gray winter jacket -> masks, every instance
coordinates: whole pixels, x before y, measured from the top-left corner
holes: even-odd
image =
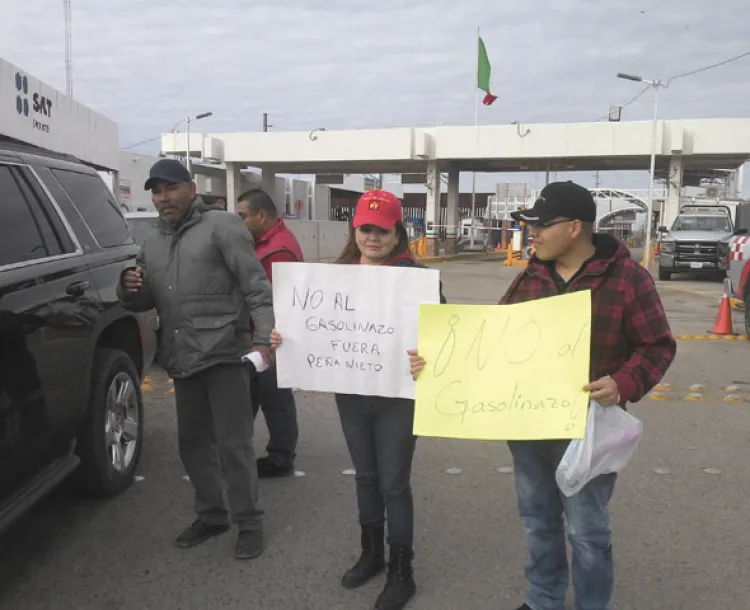
[[[137,258],[137,265],[143,269],[144,284],[137,293],[126,292],[120,283],[117,296],[128,310],[142,312],[156,307],[160,320],[161,343],[159,361],[173,378],[185,378],[218,363],[237,362],[253,345],[268,345],[274,322],[271,285],[255,253],[252,236],[238,217],[231,213],[215,209],[197,198],[181,224],[175,227],[163,220],[159,220],[159,230],[147,238]],[[254,328],[254,339],[250,333],[251,315]]]

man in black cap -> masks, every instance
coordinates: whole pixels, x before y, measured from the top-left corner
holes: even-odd
[[[676,345],[650,273],[635,262],[624,244],[608,234],[595,234],[596,204],[589,190],[573,182],[556,182],[546,186],[531,209],[512,213],[515,220],[527,222],[535,239],[535,252],[525,269],[511,284],[500,304],[519,303],[581,290],[591,290],[592,312],[589,383],[584,389],[604,408],[625,408],[627,402],[637,402],[659,382],[675,357]],[[564,497],[557,486],[555,472],[569,444],[566,440],[509,441],[513,459],[518,508],[524,522],[528,549],[526,573],[529,584],[527,600],[518,610],[560,610],[564,607],[569,576],[564,521],[573,551],[571,573],[578,610],[609,610],[614,581],[609,505],[617,474],[605,474],[593,479],[572,497]],[[411,352],[412,372],[416,377],[424,366],[424,359]]]
[[[584,389],[603,407],[624,408],[627,402],[637,402],[659,382],[673,361],[676,345],[650,273],[635,262],[624,244],[608,234],[595,234],[596,202],[588,189],[569,181],[552,183],[545,187],[531,209],[513,213],[513,218],[529,224],[536,251],[527,267],[510,286],[500,304],[518,303],[580,290],[592,290],[592,321],[590,382]],[[526,603],[518,610],[559,610],[563,608],[568,584],[568,570],[563,515],[567,518],[568,535],[573,549],[572,576],[577,608],[581,610],[609,610],[614,580],[609,505],[617,474],[606,474],[593,479],[578,493],[570,497],[563,496],[556,485],[555,471],[570,441],[514,441],[508,443],[513,457],[518,506],[525,525],[528,553],[526,574],[530,587]]]
[[[261,367],[270,364],[269,337],[274,324],[271,286],[255,253],[253,239],[238,217],[207,205],[196,194],[196,187],[187,169],[177,160],[163,159],[154,164],[144,187],[152,192],[152,200],[160,215],[159,229],[147,238],[137,258],[137,266],[124,270],[117,295],[128,309],[141,312],[155,307],[159,315],[162,337],[159,362],[174,379],[180,457],[195,489],[195,509],[199,518],[179,535],[175,543],[182,548],[190,548],[228,530],[229,513],[240,529],[235,554],[238,559],[251,559],[263,553],[262,512],[258,504],[258,477],[252,444],[253,421],[246,359]],[[227,484],[229,511],[224,500],[224,480]],[[250,332],[250,319],[254,326],[254,336]]]

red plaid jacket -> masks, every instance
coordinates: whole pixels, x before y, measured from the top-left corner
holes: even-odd
[[[609,374],[617,384],[622,403],[639,401],[660,381],[673,361],[676,351],[676,344],[652,278],[648,272],[632,259],[626,247],[612,236],[600,234],[593,238],[598,253],[569,284],[567,292],[590,289],[592,293],[592,322],[590,379],[594,381]],[[499,304],[519,303],[559,295],[559,290],[552,274],[551,264],[532,258],[526,270],[517,276]]]

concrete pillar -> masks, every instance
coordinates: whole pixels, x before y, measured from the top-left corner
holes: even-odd
[[[277,186],[276,173],[274,171],[263,168],[261,171],[261,184],[263,189],[273,200],[276,206],[277,212],[281,215],[285,214],[285,203],[283,199],[283,193],[281,201],[279,198]]]
[[[426,244],[426,256],[433,256],[438,255],[438,230],[436,226],[440,217],[439,213],[440,201],[440,187],[441,183],[439,167],[436,161],[430,161],[427,166],[426,183],[426,201],[425,218]]]
[[[236,163],[226,163],[226,191],[227,211],[234,213],[237,200],[243,191],[242,176],[240,172],[240,166]]]
[[[446,254],[454,254],[456,251],[457,237],[460,233],[459,208],[459,184],[460,172],[456,169],[451,169],[448,173],[447,210],[446,219],[446,239],[445,246]]]
[[[673,155],[670,159],[667,197],[663,209],[661,224],[670,227],[679,212],[680,206],[680,200],[683,188],[683,159],[681,155]]]

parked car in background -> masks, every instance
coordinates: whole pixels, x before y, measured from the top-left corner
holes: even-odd
[[[155,313],[133,314],[120,305],[115,290],[124,269],[134,264],[138,248],[112,195],[96,171],[76,159],[0,140],[0,226],[3,234],[0,240],[0,531],[6,528],[68,476],[82,493],[106,497],[120,493],[131,484],[142,450],[144,419],[141,380],[144,368],[152,362],[155,350]]]

